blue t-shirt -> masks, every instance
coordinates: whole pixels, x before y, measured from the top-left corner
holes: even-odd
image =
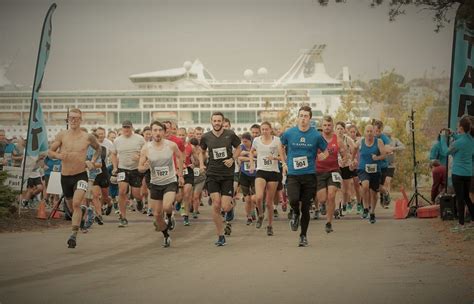
[[[358,169],[361,170],[365,171],[366,169],[366,165],[375,164],[377,164],[377,172],[381,171],[380,161],[373,160],[372,157],[373,154],[377,155],[381,154],[380,153],[378,146],[378,139],[376,138],[375,137],[373,145],[369,147],[365,143],[365,138],[362,138],[361,145],[359,153],[359,164]]]
[[[102,171],[101,168],[94,168],[96,169],[88,170],[89,181],[90,180],[95,180],[96,176],[103,172]],[[95,153],[95,149],[90,146],[89,146],[87,151],[86,160],[91,161]],[[100,155],[96,160],[95,164],[101,164],[102,162]]]
[[[433,145],[430,151],[430,160],[434,160],[436,159],[440,161],[441,165],[446,166],[448,155],[448,148],[446,136],[441,136],[439,141],[436,141]]]
[[[19,152],[15,144],[10,143],[5,146],[4,155],[3,157],[7,160],[7,166],[12,166],[14,165],[13,158],[13,153],[16,152],[15,154],[19,154]]]
[[[456,136],[456,139],[450,147],[448,152],[453,155],[452,175],[453,174],[460,176],[472,176],[473,171],[473,163],[472,165],[474,150],[474,140],[470,134],[461,134]]]
[[[61,160],[57,159],[52,159],[47,156],[44,160],[44,162],[46,166],[44,173],[45,176],[50,176],[51,172],[61,172]]]
[[[384,145],[389,145],[391,141],[389,138],[389,137],[382,133],[380,136],[376,137],[376,139],[381,139]],[[378,163],[381,168],[381,169],[388,168],[389,162],[387,158],[387,156],[385,159],[378,161]]]
[[[282,144],[287,147],[287,154],[288,175],[294,175],[315,174],[316,170],[315,161],[318,149],[322,151],[326,150],[327,143],[318,131],[314,128],[310,128],[304,132],[297,127],[293,127],[284,132],[280,139]]]

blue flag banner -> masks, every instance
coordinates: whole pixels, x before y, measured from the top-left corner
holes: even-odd
[[[43,113],[39,99],[39,92],[41,88],[45,69],[48,58],[51,45],[52,23],[52,15],[56,8],[56,4],[54,2],[50,7],[44,20],[40,42],[35,73],[31,102],[27,136],[27,144],[25,153],[23,179],[26,181],[33,171],[39,167],[38,161],[41,155],[45,155],[48,149],[48,142],[47,131],[44,120]]]
[[[456,18],[454,35],[453,40],[453,50],[451,72],[449,120],[449,128],[456,131],[459,118],[466,114],[474,115],[474,24],[469,24],[464,20],[459,20]],[[463,9],[462,5],[459,10]]]

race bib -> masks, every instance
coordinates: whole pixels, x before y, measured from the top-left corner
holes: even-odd
[[[272,167],[273,163],[273,160],[272,160],[265,158],[263,160],[263,167],[268,168]]]
[[[60,170],[60,165],[53,165],[52,171],[55,172],[59,172]]]
[[[244,168],[244,172],[245,171],[249,172],[250,170],[250,162],[248,161],[243,163]]]
[[[337,183],[341,183],[342,182],[342,178],[339,172],[334,172],[330,173],[332,174],[332,181]]]
[[[194,173],[195,178],[196,177],[200,175],[200,169],[199,168],[195,168],[193,169]]]
[[[308,166],[308,161],[307,156],[303,156],[299,157],[293,158],[293,166],[295,170],[307,168]]]
[[[79,180],[77,183],[76,190],[82,190],[87,192],[88,188],[88,182],[83,180]]]
[[[170,168],[168,167],[154,167],[155,174],[160,180],[163,179],[167,178],[170,174]]]
[[[228,157],[227,154],[227,149],[224,147],[220,148],[218,148],[212,149],[213,154],[213,158],[216,159],[224,159]]]
[[[183,169],[183,176],[188,174],[188,168],[187,167]]]
[[[121,182],[125,180],[126,174],[125,172],[121,172],[117,174],[117,182]]]
[[[366,164],[365,167],[365,171],[368,173],[376,173],[377,171],[377,164]]]

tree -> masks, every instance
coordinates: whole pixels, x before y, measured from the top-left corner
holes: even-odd
[[[390,21],[394,21],[400,15],[405,14],[406,8],[410,6],[420,8],[424,10],[429,10],[434,12],[433,20],[436,26],[435,31],[439,32],[445,25],[451,21],[448,14],[460,5],[464,5],[463,9],[458,12],[458,19],[465,20],[470,24],[474,24],[474,0],[386,0],[388,1],[380,0],[367,0],[370,7],[375,7],[388,2],[389,4],[389,10],[388,15]],[[319,4],[326,7],[329,3],[329,0],[318,0]],[[335,0],[336,3],[341,3],[346,2],[346,0]]]
[[[15,212],[15,208],[14,204],[17,196],[18,194],[9,187],[4,184],[9,174],[5,171],[0,171],[0,218],[4,216],[8,216],[10,214]]]

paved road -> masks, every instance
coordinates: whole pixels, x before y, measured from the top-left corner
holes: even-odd
[[[227,303],[453,303],[472,303],[474,299],[474,281],[465,268],[453,262],[453,256],[440,245],[440,237],[433,229],[432,220],[411,219],[398,221],[391,219],[391,211],[379,210],[379,219],[374,226],[352,214],[334,223],[335,232],[328,235],[324,231],[324,221],[311,221],[308,235],[310,246],[306,248],[297,248],[298,234],[290,231],[286,220],[282,217],[274,224],[274,237],[266,237],[265,230],[245,225],[240,204],[233,233],[225,247],[215,248],[214,224],[210,221],[209,207],[203,207],[201,218],[185,228],[179,218],[177,228],[172,233],[172,248],[161,248],[162,234],[154,232],[150,218],[137,214],[131,215],[129,228],[118,229],[115,217],[108,217],[104,226],[96,226],[87,234],[79,234],[78,247],[72,250],[65,247],[70,228],[53,229],[40,232],[6,233],[0,235],[0,303]]]

